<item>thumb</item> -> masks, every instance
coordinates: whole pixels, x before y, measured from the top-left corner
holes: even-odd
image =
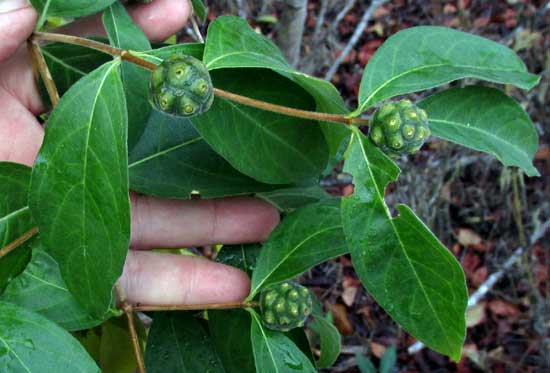
[[[5,60],[10,57],[29,36],[32,32],[36,21],[37,13],[27,0],[0,0],[0,62]]]

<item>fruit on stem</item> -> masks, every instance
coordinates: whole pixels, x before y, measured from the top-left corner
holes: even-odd
[[[384,104],[374,114],[369,134],[371,140],[387,154],[392,157],[396,157],[417,152],[430,135],[427,116],[426,112],[415,105],[409,100],[404,99],[398,102]]]
[[[166,59],[156,67],[151,76],[149,91],[149,99],[154,108],[165,113],[172,115],[186,117],[191,117],[206,112],[211,106],[214,99],[214,94],[211,79],[207,69],[202,62],[192,56],[180,54],[174,54]]]
[[[286,331],[303,326],[305,321],[312,311],[312,296],[309,290],[305,287],[293,282],[286,282],[278,284],[272,285],[261,292],[260,299],[261,314],[263,323],[267,328],[282,331]]]

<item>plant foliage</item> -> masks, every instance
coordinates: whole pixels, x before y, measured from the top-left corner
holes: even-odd
[[[153,322],[146,339],[145,365],[148,371],[308,372],[334,364],[340,351],[340,335],[316,302],[308,324],[320,340],[320,358],[314,359],[302,328],[270,330],[257,307],[262,291],[293,279],[309,269],[334,257],[350,254],[356,273],[368,292],[389,315],[410,334],[434,350],[459,361],[466,331],[465,314],[468,296],[464,274],[457,260],[407,205],[388,206],[384,198],[388,184],[397,181],[400,167],[354,124],[362,114],[384,100],[438,86],[466,77],[529,89],[539,82],[513,51],[500,44],[466,33],[442,27],[413,27],[394,34],[377,51],[364,70],[356,109],[350,112],[332,83],[293,70],[273,43],[238,17],[222,16],[209,23],[206,42],[153,47],[119,2],[76,0],[32,0],[41,15],[36,28],[40,28],[46,16],[79,17],[101,11],[110,46],[130,51],[139,66],[116,52],[113,59],[86,46],[55,43],[41,47],[51,75],[63,97],[48,117],[44,142],[33,168],[11,163],[0,163],[0,250],[37,225],[40,234],[0,257],[0,371],[98,372],[94,358],[106,370],[114,361],[98,351],[129,333],[125,328],[101,337],[96,330],[111,330],[110,318],[123,312],[116,305],[115,283],[121,275],[130,239],[129,189],[151,196],[187,199],[196,194],[206,198],[252,194],[273,204],[285,217],[264,244],[223,246],[216,260],[241,268],[252,277],[251,291],[241,310],[209,310],[204,315],[191,312],[150,312]],[[500,89],[478,85],[440,90],[418,103],[422,128],[440,138],[493,155],[505,165],[520,167],[529,176],[539,175],[532,162],[539,141],[532,122],[519,104]],[[171,116],[150,106],[147,96],[152,72],[142,66],[158,65],[173,56],[189,55],[202,62],[217,94],[209,110],[192,117]],[[324,192],[318,184],[327,166],[343,160],[345,172],[353,177],[354,193],[337,199]],[[219,90],[283,107],[282,111],[243,102],[221,94]],[[198,18],[205,21],[207,9],[201,1],[192,1]],[[395,365],[395,349],[383,362],[385,372]],[[359,356],[363,370],[371,370],[372,363]],[[134,370],[136,365],[126,359],[122,365]],[[78,341],[68,332],[82,330]],[[307,110],[302,117],[289,109]]]

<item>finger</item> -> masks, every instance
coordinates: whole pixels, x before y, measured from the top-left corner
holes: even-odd
[[[157,0],[148,4],[141,4],[128,8],[129,12],[132,17],[150,39],[155,40],[164,40],[183,27],[190,13],[189,1],[173,0]],[[8,81],[5,85],[30,111],[36,115],[44,111],[44,107],[34,81],[33,75],[26,51],[22,50],[18,55],[3,65],[0,74],[0,84],[2,80]],[[93,16],[84,18],[58,30],[62,33],[69,33],[87,36],[106,34],[101,21],[101,14]],[[10,50],[19,46],[32,30],[32,24],[26,35],[16,43],[11,39],[7,39],[12,47],[5,47]],[[25,12],[36,15],[32,8],[25,8]],[[0,49],[4,47],[4,42],[0,40]],[[9,12],[10,16],[15,12]],[[12,21],[10,17],[10,26]]]
[[[4,0],[0,2],[0,62],[6,59],[16,52],[20,45],[26,40],[33,30],[37,15],[35,11],[29,3],[25,0]]]
[[[140,27],[149,39],[155,41],[162,41],[178,31],[184,26],[190,13],[189,1],[175,0],[156,0],[150,3],[135,5],[127,8],[128,12],[132,18]],[[60,29],[61,33],[68,33],[85,36],[100,35],[106,34],[101,21],[101,14],[84,18],[67,26]]]
[[[250,287],[249,280],[246,274],[238,269],[201,258],[170,254],[164,254],[135,251],[129,251],[123,274],[119,283],[128,302],[155,305],[172,305],[218,303],[242,301],[248,294]]]
[[[157,247],[172,248],[218,244],[230,244],[254,242],[264,241],[279,221],[279,215],[276,209],[264,201],[255,198],[243,197],[238,197],[219,199],[181,201],[177,200],[160,199],[132,194],[132,225],[131,244],[133,248],[148,248]]]
[[[6,91],[0,88],[0,101],[7,110],[3,110],[0,116],[0,161],[7,161],[20,163],[32,166],[40,148],[44,134],[43,129],[34,117],[25,108],[25,107]]]

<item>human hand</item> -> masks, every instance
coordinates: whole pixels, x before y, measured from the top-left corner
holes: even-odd
[[[277,211],[267,203],[253,198],[233,198],[183,201],[165,200],[142,196],[131,193],[132,206],[131,247],[119,284],[129,302],[145,304],[167,305],[232,302],[241,300],[249,294],[249,280],[245,273],[235,268],[198,258],[178,255],[151,253],[144,250],[156,247],[175,247],[198,246],[220,243],[227,244],[263,241],[280,220]],[[9,161],[32,165],[41,145],[44,133],[43,128],[34,117],[45,110],[36,86],[24,43],[33,30],[37,17],[35,10],[24,0],[0,0],[0,161]],[[148,4],[141,4],[128,9],[129,13],[151,40],[162,41],[181,28],[185,23],[190,11],[187,1],[171,0],[158,0]],[[93,16],[81,20],[64,28],[63,32],[86,36],[104,34],[99,16]]]

